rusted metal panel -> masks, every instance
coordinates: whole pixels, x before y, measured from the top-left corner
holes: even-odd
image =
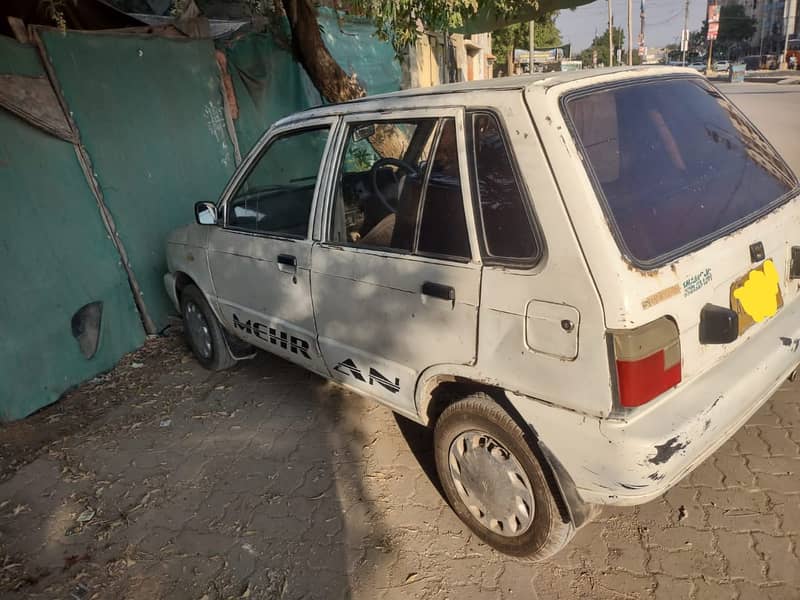
[[[31,77],[5,74],[0,76],[0,106],[13,113],[35,126],[55,136],[67,141],[74,142],[75,138],[49,80],[43,77]]]

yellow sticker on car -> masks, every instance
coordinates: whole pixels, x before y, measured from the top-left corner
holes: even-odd
[[[733,285],[731,290],[732,302],[732,307],[740,316],[740,333],[754,322],[760,322],[774,315],[783,304],[779,286],[779,275],[773,261],[769,258],[758,268],[751,271]]]

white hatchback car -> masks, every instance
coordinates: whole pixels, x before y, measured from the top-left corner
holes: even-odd
[[[398,413],[433,428],[438,474],[452,508],[479,537],[503,552],[542,558],[561,548],[600,505],[635,505],[657,498],[698,465],[750,418],[800,362],[800,209],[797,178],[753,125],[715,88],[691,70],[655,66],[516,77],[409,91],[312,109],[279,121],[266,133],[235,174],[217,204],[198,203],[197,223],[177,230],[168,239],[166,288],[183,317],[190,345],[203,366],[220,370],[261,347],[375,399]]]

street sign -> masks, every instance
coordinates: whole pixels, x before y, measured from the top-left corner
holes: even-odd
[[[683,29],[681,33],[681,38],[680,49],[682,53],[688,51],[689,32],[688,29]]]
[[[708,27],[707,40],[714,40],[718,38],[720,15],[720,5],[716,4],[708,4],[708,12],[707,19]]]

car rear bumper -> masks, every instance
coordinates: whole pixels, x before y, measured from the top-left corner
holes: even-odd
[[[541,442],[569,476],[582,500],[588,503],[622,505],[642,504],[654,499],[676,484],[732,436],[768,400],[800,362],[800,300],[786,306],[773,318],[760,326],[761,330],[708,371],[637,410],[626,419],[609,418],[601,419],[565,410],[514,394],[507,394],[523,418],[532,426]]]

